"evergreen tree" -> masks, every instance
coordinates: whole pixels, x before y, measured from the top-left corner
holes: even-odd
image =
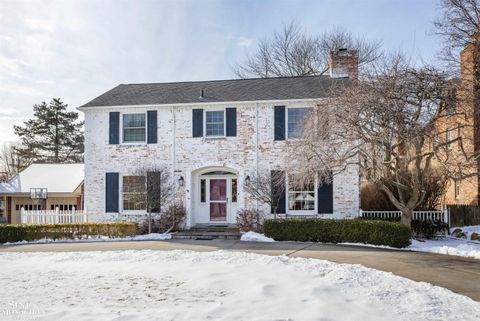
[[[79,162],[83,161],[84,138],[83,133],[83,122],[78,121],[79,116],[77,112],[67,112],[67,105],[58,98],[54,98],[48,105],[44,102],[33,106],[35,117],[24,122],[23,126],[14,126],[15,134],[19,136],[21,143],[16,149],[18,156],[25,159],[29,159],[34,162],[53,163],[66,163]]]

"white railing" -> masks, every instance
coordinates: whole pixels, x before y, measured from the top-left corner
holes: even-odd
[[[88,222],[88,215],[82,211],[74,209],[70,210],[64,210],[60,211],[58,207],[54,210],[38,210],[26,211],[22,206],[21,211],[21,224],[69,224],[84,223]]]
[[[447,209],[443,211],[414,211],[412,219],[417,220],[423,221],[428,220],[439,220],[445,223],[450,224],[450,217],[449,212]],[[401,218],[401,211],[368,211],[360,210],[360,217],[379,218],[386,219]]]

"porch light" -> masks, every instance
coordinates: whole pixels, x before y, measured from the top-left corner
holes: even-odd
[[[247,184],[250,183],[250,177],[251,176],[247,175],[245,180]]]
[[[183,187],[184,185],[184,180],[183,176],[180,176],[178,180],[178,182],[179,186]]]

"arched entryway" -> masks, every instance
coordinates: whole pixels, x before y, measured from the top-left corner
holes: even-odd
[[[192,195],[192,225],[203,224],[220,225],[236,223],[236,214],[238,207],[238,172],[230,168],[222,167],[209,167],[197,170],[192,173],[193,182]]]

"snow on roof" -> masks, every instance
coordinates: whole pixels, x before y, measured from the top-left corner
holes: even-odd
[[[84,181],[84,164],[32,164],[27,168],[12,179],[11,182],[0,184],[0,194],[19,193],[30,193],[30,188],[47,188],[49,193],[71,193]]]

